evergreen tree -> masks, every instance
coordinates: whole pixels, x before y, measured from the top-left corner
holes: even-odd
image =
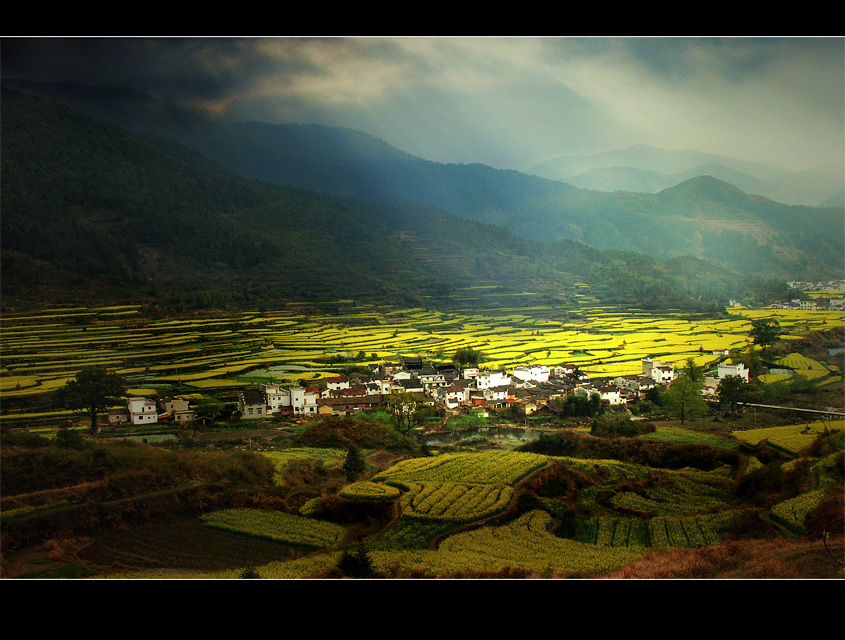
[[[372,561],[363,547],[359,547],[353,554],[346,550],[344,551],[339,561],[338,566],[343,575],[352,578],[367,578],[372,576],[374,572]]]
[[[477,367],[483,358],[483,353],[470,347],[462,347],[457,350],[453,356],[452,359],[459,367],[464,368],[468,366]]]
[[[348,481],[353,482],[365,471],[365,464],[358,447],[354,443],[349,445],[343,466]]]

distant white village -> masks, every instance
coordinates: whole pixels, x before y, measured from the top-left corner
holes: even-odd
[[[377,366],[369,374],[357,373],[324,378],[312,386],[290,386],[268,383],[238,394],[238,409],[241,421],[279,417],[293,418],[343,416],[379,409],[385,397],[393,393],[407,392],[424,404],[455,414],[472,411],[485,414],[517,405],[526,416],[550,411],[550,403],[573,394],[589,397],[596,393],[604,405],[616,406],[639,400],[652,388],[669,385],[678,375],[674,367],[653,359],[642,359],[642,373],[615,377],[592,378],[576,366],[550,366],[535,364],[513,367],[512,372],[501,369],[460,368],[453,363],[427,363],[421,358],[402,358],[399,364]],[[208,420],[206,416],[197,416],[184,398],[168,396],[157,401],[141,397],[128,398],[126,408],[109,412],[109,423],[143,425],[164,422],[184,424]],[[748,381],[748,370],[741,363],[734,365],[723,363],[718,365],[716,377],[706,377],[703,394],[714,394],[720,380],[728,375],[738,375]]]
[[[785,309],[814,310],[845,310],[845,298],[823,297],[811,300],[792,299],[774,301],[770,306],[774,308]],[[792,289],[807,292],[829,293],[845,291],[845,280],[832,280],[820,282],[791,281],[786,284]]]

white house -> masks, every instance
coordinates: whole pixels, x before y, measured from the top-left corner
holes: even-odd
[[[238,407],[242,420],[256,419],[266,417],[267,413],[267,407],[264,393],[257,391],[246,391],[239,394],[238,399]]]
[[[642,369],[643,375],[651,377],[657,384],[667,384],[673,381],[676,377],[674,368],[670,365],[666,365],[657,360],[647,359],[642,359]]]
[[[550,370],[548,366],[544,365],[532,365],[528,366],[524,365],[514,367],[512,377],[517,379],[520,382],[532,381],[539,382],[546,382],[549,380]]]
[[[507,402],[509,391],[509,386],[505,385],[500,386],[490,387],[483,388],[482,392],[483,396],[487,404],[496,407],[501,407]]]
[[[466,389],[459,385],[454,384],[437,388],[434,393],[436,400],[444,404],[447,409],[454,409],[467,402],[468,396]]]
[[[318,410],[318,404],[319,394],[316,390],[300,387],[293,387],[290,389],[291,399],[291,404],[294,415],[316,415]]]
[[[749,382],[749,371],[742,362],[735,364],[719,363],[717,370],[717,378],[721,379],[729,375],[737,375],[743,378],[745,382]]]
[[[268,383],[260,385],[264,395],[264,400],[267,414],[276,414],[281,412],[283,408],[291,406],[291,400],[290,391],[286,388],[274,383]]]
[[[334,376],[326,378],[327,389],[331,390],[346,389],[350,387],[351,385],[350,381],[344,376]]]
[[[614,381],[615,386],[619,389],[639,395],[654,387],[656,383],[652,377],[637,374],[637,375],[618,376]]]
[[[377,380],[372,380],[365,385],[367,389],[368,394],[373,395],[390,393],[391,389],[395,384],[389,379],[375,379]]]
[[[144,424],[152,424],[158,422],[158,414],[156,401],[141,397],[132,397],[127,400],[127,407],[130,413],[131,422],[135,425]]]
[[[602,400],[607,402],[611,405],[616,405],[625,404],[625,399],[621,396],[621,391],[618,387],[611,385],[607,385],[601,386],[597,389],[600,395]]]
[[[448,385],[444,374],[433,368],[423,368],[416,372],[417,377],[422,384],[427,393],[431,393],[433,389],[434,389]]]
[[[486,370],[480,372],[476,378],[476,388],[480,390],[497,387],[508,386],[511,384],[511,378],[505,371],[499,370]]]

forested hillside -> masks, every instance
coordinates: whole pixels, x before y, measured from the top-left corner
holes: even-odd
[[[19,305],[72,302],[82,296],[87,299],[147,301],[192,307],[276,303],[281,300],[363,298],[406,304],[447,304],[460,287],[495,284],[507,291],[531,290],[559,302],[571,301],[585,283],[597,300],[649,306],[713,308],[740,289],[737,276],[696,259],[660,260],[637,253],[603,252],[572,241],[533,243],[497,225],[470,221],[427,205],[337,197],[247,180],[170,139],[137,136],[117,126],[98,121],[59,104],[5,89],[2,98],[2,253],[4,305]]]
[[[441,164],[415,157],[362,132],[349,129],[299,124],[279,125],[255,122],[215,124],[194,113],[159,103],[141,94],[70,85],[26,84],[19,85],[52,96],[140,133],[155,133],[176,139],[240,175],[274,184],[381,202],[409,201],[438,208],[461,217],[503,227],[517,235],[535,242],[576,241],[601,250],[640,252],[660,258],[694,256],[747,276],[788,279],[818,279],[841,278],[845,254],[845,216],[842,207],[793,206],[749,194],[713,177],[696,177],[659,193],[603,192],[577,188],[559,181],[478,164]],[[799,181],[798,174],[783,175],[761,174],[769,181]],[[735,170],[752,172],[750,163],[735,162]],[[710,156],[696,154],[697,161],[714,160]]]

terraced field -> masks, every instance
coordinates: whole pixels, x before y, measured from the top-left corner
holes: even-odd
[[[458,572],[497,571],[516,568],[542,575],[588,575],[606,572],[630,564],[651,553],[675,549],[698,549],[719,543],[748,507],[733,506],[729,497],[731,469],[660,471],[661,482],[643,482],[654,476],[654,469],[626,462],[541,456],[527,453],[490,451],[405,460],[383,471],[366,483],[368,494],[377,485],[400,487],[401,495],[379,496],[401,504],[400,520],[368,541],[364,544],[375,570],[397,577],[414,575],[434,577]],[[579,491],[577,525],[570,535],[555,534],[557,525],[551,512],[535,509],[504,520],[471,527],[463,526],[503,511],[504,504],[491,512],[469,508],[471,490],[513,489],[515,482],[545,465],[549,459],[593,478],[596,484]],[[249,512],[250,518],[224,511],[222,518],[238,517],[236,530],[249,539],[274,537],[290,545],[306,534],[312,546],[322,548],[303,557],[268,562],[255,567],[261,578],[304,578],[335,568],[340,558],[340,549],[331,545],[343,535],[337,528],[313,529],[323,525],[304,516],[285,516],[272,533],[267,530],[269,520],[258,512]],[[776,506],[772,515],[798,530],[802,518],[820,499],[823,487],[841,484],[834,471],[836,455],[820,462],[821,487]],[[206,578],[238,578],[239,569],[198,573],[144,573],[133,577]],[[439,507],[437,516],[426,513],[418,504],[426,500]]]

